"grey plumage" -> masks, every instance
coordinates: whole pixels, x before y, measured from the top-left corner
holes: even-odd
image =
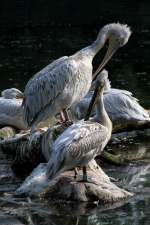
[[[104,102],[106,109],[106,110],[112,121],[114,121],[114,124],[120,124],[126,122],[131,122],[133,123],[137,121],[150,121],[150,118],[148,112],[139,104],[138,99],[134,98],[132,95],[132,93],[124,90],[116,89],[110,89],[110,91],[106,91],[106,93],[104,97]]]
[[[89,162],[98,155],[99,155],[106,145],[109,140],[111,136],[112,129],[112,125],[110,120],[103,106],[103,101],[102,97],[103,91],[99,94],[101,94],[101,100],[97,104],[97,109],[99,113],[99,118],[102,120],[100,125],[99,120],[91,121],[86,121],[82,120],[75,123],[65,130],[56,140],[53,144],[51,152],[50,159],[47,166],[47,175],[51,180],[62,172],[73,168],[79,166],[86,166],[88,162]],[[105,80],[105,76],[100,79],[102,84]]]
[[[77,100],[78,95],[77,97],[76,93],[80,94],[80,96],[84,97],[84,92],[87,92],[90,86],[91,80],[90,75],[88,70],[83,71],[89,76],[89,80],[87,80],[87,77],[82,74],[83,80],[77,66],[75,60],[70,58],[66,62],[66,59],[57,66],[56,68],[52,69],[47,73],[43,72],[34,77],[34,79],[29,82],[26,87],[29,93],[24,92],[25,96],[23,104],[26,111],[25,115],[26,115],[25,119],[31,127],[34,122],[37,123],[42,120],[47,118],[48,115],[53,115],[59,113],[67,104],[68,108],[72,103],[72,102]],[[87,81],[87,85],[81,91],[78,87]],[[80,85],[75,85],[76,79],[80,80]],[[68,91],[68,86],[72,83],[72,87]],[[35,118],[30,121],[29,118]],[[35,78],[38,79],[38,82],[36,82]],[[93,71],[91,67],[90,73]],[[28,96],[28,98],[25,97]]]
[[[13,126],[20,129],[27,129],[27,128],[24,122],[23,118],[23,114],[21,104],[22,106],[22,101],[21,97],[23,96],[23,93],[17,89],[13,88],[9,88],[11,89],[7,89],[3,91],[2,92],[2,97],[0,97],[0,126],[4,126],[8,125]],[[17,99],[18,98],[20,99]]]
[[[6,89],[1,92],[1,97],[5,98],[6,99],[17,99],[18,98],[23,99],[23,95],[24,96],[22,92],[19,90],[15,88],[8,88],[10,89]]]
[[[128,91],[124,90],[111,88],[109,84],[109,80],[105,83],[107,83],[107,87],[104,93],[104,102],[105,108],[110,118],[114,125],[120,124],[123,123],[129,123],[127,122],[133,123],[139,121],[149,121],[150,119],[148,112],[141,106],[136,98],[132,96],[132,93]],[[71,110],[75,117],[75,118],[80,119],[84,118],[86,112],[90,101],[92,96],[92,91],[91,91],[77,104],[72,106]],[[95,110],[93,109],[92,115],[95,115]],[[102,73],[108,73],[105,69]]]
[[[102,151],[105,145],[106,140],[106,136],[108,132],[108,129],[98,123],[94,123],[89,121],[85,121],[83,120],[76,123],[71,126],[64,132],[60,135],[54,143],[52,149],[52,153],[51,153],[49,162],[47,168],[47,174],[50,179],[58,175],[62,172],[66,170],[72,169],[75,167],[80,166],[84,166],[98,154],[100,154],[99,149]],[[100,147],[100,143],[102,143],[101,145]]]
[[[70,107],[74,102],[79,102],[81,98],[85,96],[89,89],[91,84],[92,78],[92,62],[93,58],[98,51],[103,47],[106,41],[110,38],[110,45],[108,57],[103,61],[107,62],[110,57],[116,50],[127,42],[131,32],[127,26],[118,23],[116,24],[110,24],[105,26],[101,29],[95,42],[91,45],[79,51],[73,55],[69,57],[65,56],[55,61],[36,74],[27,84],[25,88],[23,104],[22,103],[24,119],[29,127],[34,127],[42,120],[55,115],[59,113],[62,109],[66,109]],[[103,62],[103,66],[106,64]]]

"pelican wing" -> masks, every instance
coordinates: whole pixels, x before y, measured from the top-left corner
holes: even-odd
[[[138,102],[138,98],[137,100],[136,98],[131,95],[133,95],[132,92],[125,90],[120,89],[110,88],[109,90],[105,90],[104,94],[121,94],[119,93],[124,94],[130,97],[131,98],[136,99]]]
[[[19,112],[17,111],[21,109],[20,108],[22,103],[23,102],[16,99],[8,99],[0,98],[0,117],[5,114],[6,115],[14,116],[17,115],[15,114]]]
[[[134,97],[133,97],[131,92],[125,90],[115,89],[111,89],[104,92],[104,102],[105,108],[109,116],[113,123],[118,123],[129,120],[127,121],[133,122],[139,120],[145,121],[150,120],[148,113],[138,102],[139,100]],[[90,102],[92,94],[92,92],[89,92],[79,103],[73,106],[72,106],[71,110],[76,118],[78,119],[82,119],[84,117]],[[91,115],[95,115],[95,110],[94,108]]]
[[[27,83],[24,94],[23,106],[24,110],[24,118],[28,125],[31,125],[34,120],[38,117],[40,113],[42,114],[47,106],[51,105],[62,93],[65,88],[73,77],[72,74],[77,72],[76,71],[76,65],[75,61],[67,57],[62,57],[51,64],[39,72]]]
[[[0,126],[8,125],[16,127],[20,129],[26,129],[26,125],[24,123],[23,119],[22,110],[21,106],[22,102],[21,100],[13,99],[8,99],[0,98]]]
[[[113,122],[117,120],[149,120],[149,116],[146,110],[139,104],[137,99],[132,96],[132,93],[124,90],[114,89],[109,90],[111,91],[106,92],[106,93],[104,96],[104,102],[106,110],[108,113],[110,117]]]
[[[76,159],[78,161],[82,161],[82,157],[85,157],[88,153],[92,152],[91,153],[95,159],[96,153],[95,155],[96,151],[94,150],[99,149],[100,150],[99,153],[103,150],[103,147],[107,136],[108,130],[107,128],[103,126],[98,123],[94,123],[90,122],[91,123],[86,124],[86,126],[81,129],[80,130],[75,136],[70,146],[69,147],[69,153],[71,153],[72,158]]]
[[[93,136],[93,132],[99,132],[99,136],[103,137],[103,136],[100,132],[107,130],[106,128],[98,123],[87,121],[86,121],[83,120],[76,123],[75,123],[63,132],[57,139],[54,144],[54,149],[57,149],[54,151],[60,151],[60,149],[66,149],[71,146],[74,145],[75,145],[82,141],[86,139],[88,135],[89,135]],[[91,141],[92,144],[92,141],[96,141],[98,140],[93,138]],[[86,141],[85,144],[86,146]],[[104,134],[105,132],[102,134]]]
[[[95,152],[96,148],[97,150],[104,147],[103,144],[105,142],[107,133],[108,132],[107,128],[104,127],[98,123],[94,123],[89,121],[79,121],[71,126],[66,130],[58,137],[54,143],[50,159],[48,163],[47,169],[47,173],[49,177],[50,178],[54,177],[57,174],[68,169],[70,169],[83,163],[86,157],[91,157],[88,159],[93,159],[96,155],[96,150]]]

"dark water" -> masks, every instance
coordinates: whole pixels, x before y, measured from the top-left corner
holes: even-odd
[[[64,55],[70,55],[74,53],[78,50],[88,45],[93,41],[94,41],[99,30],[98,26],[94,28],[88,27],[74,28],[70,27],[64,28],[58,28],[56,29],[49,27],[50,28],[18,29],[1,34],[0,47],[0,73],[1,79],[0,86],[0,90],[5,88],[14,86],[22,89],[23,90],[28,79],[50,62]],[[118,51],[105,68],[109,70],[110,78],[114,87],[123,88],[130,90],[140,99],[142,104],[147,107],[149,106],[150,68],[149,58],[150,48],[150,30],[145,28],[139,30],[132,26],[133,33],[127,45],[118,50]],[[100,61],[105,52],[103,50],[102,53],[95,58],[94,63],[95,68]]]
[[[11,194],[19,185],[21,180],[14,175],[10,167],[12,159],[0,152],[0,224],[10,225],[21,224],[56,225],[63,224],[70,225],[74,224],[87,225],[127,225],[146,225],[150,224],[150,168],[149,164],[150,154],[150,147],[149,136],[140,136],[121,145],[112,147],[113,151],[119,150],[129,158],[130,162],[122,166],[106,166],[105,170],[110,175],[119,179],[119,185],[135,193],[135,196],[126,203],[121,203],[111,206],[112,205],[101,206],[81,204],[63,204],[59,203],[55,205],[50,202],[38,199],[14,199]],[[0,90],[13,86],[23,90],[26,83],[30,77],[54,59],[64,55],[70,55],[92,42],[95,38],[99,28],[73,28],[69,27],[56,29],[52,28],[47,29],[43,28],[23,29],[1,33],[0,50],[0,73],[1,79],[0,86]],[[150,65],[149,61],[150,49],[150,29],[138,29],[133,27],[133,33],[127,45],[120,49],[106,67],[109,71],[113,87],[122,88],[132,91],[144,107],[150,108],[150,94],[149,90],[150,86]],[[99,54],[94,62],[94,69],[104,53]]]

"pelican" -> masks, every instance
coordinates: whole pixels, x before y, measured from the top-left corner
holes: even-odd
[[[106,83],[105,81],[104,103],[105,107],[105,108],[111,120],[114,125],[120,125],[123,123],[128,123],[133,124],[139,121],[150,121],[150,118],[148,112],[139,104],[137,99],[133,97],[131,92],[124,90],[112,88],[110,84],[109,79],[108,78]],[[71,111],[75,117],[76,118],[80,120],[81,119],[85,116],[89,103],[91,100],[92,95],[92,91],[91,90],[78,104],[71,106]],[[102,74],[104,73],[108,75],[108,71],[104,70],[100,73]],[[95,113],[94,108],[92,114],[94,115]]]
[[[119,47],[123,46],[127,43],[131,33],[130,29],[127,25],[123,25],[119,23],[113,23],[104,26],[99,32],[96,40],[92,44],[87,47],[82,49],[71,56],[65,56],[58,59],[44,68],[30,79],[25,87],[23,104],[22,105],[23,109],[23,113],[24,119],[28,126],[31,127],[31,132],[35,130],[35,128],[39,122],[49,117],[54,116],[63,111],[65,116],[65,119],[68,120],[68,118],[66,110],[74,103],[78,102],[86,95],[90,88],[92,80],[92,61],[94,57],[97,53],[104,45],[109,40],[109,46],[105,56],[102,62],[95,73],[93,78],[95,79],[97,75],[109,60]]]
[[[8,125],[15,127],[19,129],[27,129],[26,125],[24,122],[23,117],[22,106],[21,108],[23,97],[23,93],[19,90],[15,88],[9,88],[11,89],[7,89],[1,92],[0,103],[0,127]]]
[[[88,112],[84,120],[79,121],[75,123],[68,128],[57,138],[53,144],[49,162],[47,166],[47,175],[50,180],[54,178],[64,171],[72,169],[78,167],[78,166],[83,167],[83,180],[87,182],[87,177],[86,166],[92,159],[99,155],[106,145],[110,139],[112,131],[112,124],[105,110],[103,102],[103,91],[106,78],[106,74],[102,74],[101,76],[97,78],[96,83],[96,88],[91,102],[89,108]],[[92,121],[87,121],[89,117],[92,107],[96,103],[97,114]],[[99,98],[98,97],[99,94]]]
[[[8,99],[18,99],[16,98],[20,99],[23,99],[23,93],[19,90],[15,88],[8,88],[10,89],[6,89],[1,92],[1,98]]]

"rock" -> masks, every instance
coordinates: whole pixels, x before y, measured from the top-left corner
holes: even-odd
[[[97,164],[93,159],[88,166],[88,177],[90,178],[89,182],[84,182],[80,180],[82,176],[82,172],[80,168],[77,180],[74,179],[74,171],[67,171],[63,173],[51,181],[47,180],[46,173],[46,164],[40,164],[16,191],[16,195],[38,196],[44,198],[51,199],[54,201],[58,201],[62,200],[67,201],[90,202],[96,201],[101,202],[111,203],[126,199],[129,197],[133,196],[133,194],[123,189],[118,187],[113,183],[111,182],[109,178]]]

